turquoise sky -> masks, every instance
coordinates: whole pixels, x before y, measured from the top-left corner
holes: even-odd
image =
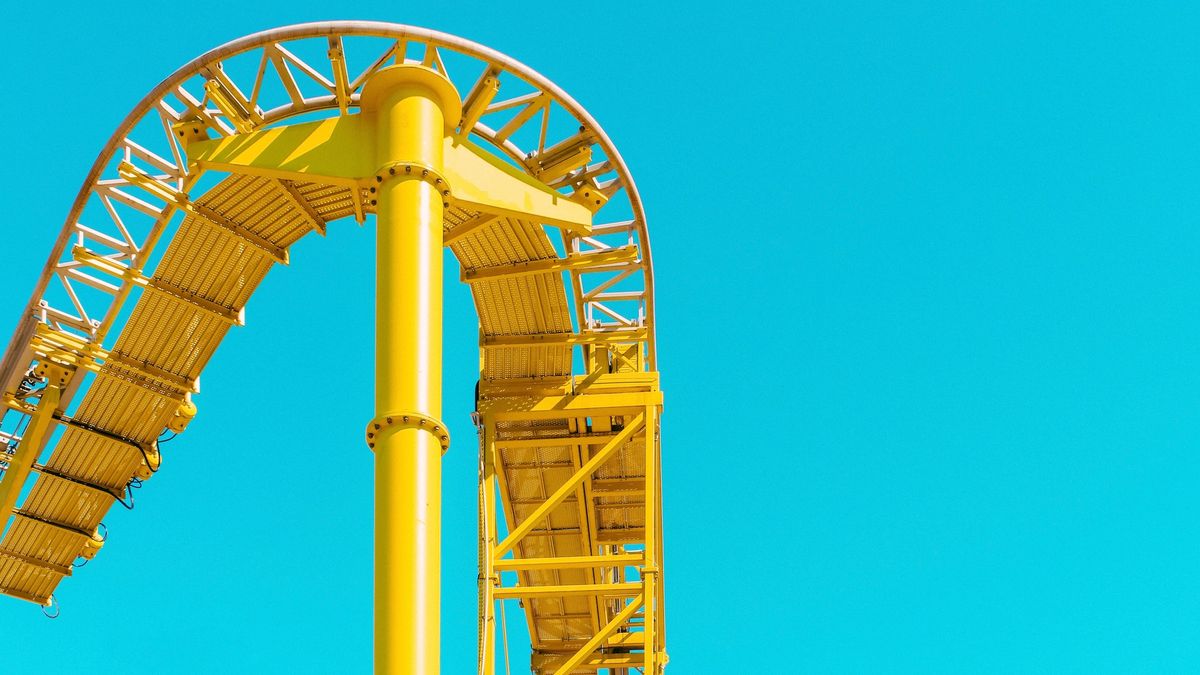
[[[414,24],[456,33],[508,53],[549,76],[590,109],[621,149],[647,201],[657,274],[660,351],[667,408],[663,422],[669,645],[673,673],[1066,673],[1191,672],[1200,665],[1199,349],[1200,17],[1192,3],[1002,3],[763,3],[673,5],[461,3],[343,4],[266,0],[225,9],[192,3],[25,3],[7,9],[0,206],[7,290],[0,295],[0,333],[12,328],[86,172],[111,131],[144,93],[185,61],[220,43],[260,29],[315,19],[366,18]],[[347,222],[295,247],[292,267],[275,271],[247,308],[248,328],[232,333],[205,374],[199,419],[167,451],[164,469],[138,493],[137,510],[110,514],[110,541],[97,559],[60,587],[63,617],[48,622],[33,605],[0,597],[3,673],[366,673],[371,659],[372,458],[360,435],[372,412],[373,232]],[[461,441],[445,458],[444,673],[473,673],[475,636],[475,452]],[[456,284],[447,297],[446,415],[457,439],[469,439],[476,335],[470,296]],[[524,653],[515,647],[513,673],[527,672]]]

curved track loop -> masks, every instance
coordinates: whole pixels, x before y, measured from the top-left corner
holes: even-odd
[[[159,468],[158,439],[190,422],[200,372],[230,327],[243,324],[243,309],[257,284],[295,241],[347,216],[362,222],[373,210],[365,190],[253,176],[201,174],[188,164],[184,138],[225,136],[284,123],[354,113],[363,81],[387,64],[408,61],[438,69],[455,83],[465,100],[462,134],[571,199],[585,199],[597,211],[592,232],[584,237],[520,219],[449,207],[443,236],[459,260],[479,313],[481,329],[481,406],[485,454],[482,485],[499,495],[510,529],[530,516],[547,525],[511,547],[515,556],[531,559],[621,554],[620,563],[515,569],[521,585],[559,588],[563,594],[504,595],[500,573],[492,569],[496,594],[481,589],[481,621],[489,626],[495,601],[523,597],[539,672],[587,672],[603,666],[606,653],[627,655],[613,664],[643,667],[628,654],[644,647],[627,635],[661,609],[661,586],[636,592],[660,596],[656,612],[632,609],[623,601],[635,592],[576,592],[587,584],[633,587],[646,568],[657,574],[657,558],[637,572],[625,569],[640,546],[662,548],[638,533],[657,526],[657,425],[622,400],[621,406],[556,417],[535,413],[540,401],[595,392],[656,392],[652,268],[643,207],[628,169],[601,127],[572,98],[530,68],[483,46],[436,31],[374,22],[330,22],[287,27],[238,39],[193,60],[155,88],[127,117],[100,154],[74,204],[0,366],[2,461],[12,475],[21,455],[55,448],[46,463],[31,465],[36,477],[0,540],[0,591],[44,605],[79,557],[93,557],[103,542],[96,531],[109,508]],[[621,437],[622,446],[574,489],[574,509],[536,510],[612,437]],[[484,546],[500,535],[483,494]],[[43,367],[62,366],[68,374],[58,390]],[[590,642],[621,614],[630,624]],[[589,646],[595,654],[563,666],[579,648]],[[644,481],[652,496],[629,487],[630,482]],[[610,492],[592,485],[605,480]]]

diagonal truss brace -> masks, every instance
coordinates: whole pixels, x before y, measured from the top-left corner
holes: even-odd
[[[507,536],[496,548],[494,555],[497,560],[509,552],[555,508],[576,491],[579,485],[607,461],[639,431],[644,427],[646,417],[644,413],[639,413],[626,427],[609,441],[586,463],[552,495]]]
[[[615,633],[632,618],[635,613],[645,606],[645,594],[639,594],[629,603],[590,640],[586,643],[567,661],[555,671],[555,675],[567,675],[586,660]]]

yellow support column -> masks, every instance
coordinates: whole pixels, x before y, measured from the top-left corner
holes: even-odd
[[[37,367],[36,376],[46,379],[46,386],[41,392],[39,401],[14,455],[7,459],[8,467],[0,481],[0,531],[3,531],[35,462],[49,440],[54,415],[60,403],[62,393],[72,377],[72,370],[50,362],[43,362]]]
[[[372,183],[377,215],[376,417],[367,433],[376,455],[375,672],[388,675],[435,675],[439,672],[440,599],[441,457],[449,439],[441,415],[443,194],[439,189],[447,124],[457,124],[461,103],[451,83],[432,69],[401,64],[377,72],[366,84],[362,98],[364,121],[375,128],[377,173]]]
[[[484,416],[481,429],[482,477],[480,495],[481,505],[481,554],[480,587],[481,601],[480,632],[480,653],[479,675],[495,675],[496,602],[493,596],[495,587],[499,584],[499,573],[495,570],[494,552],[497,541],[496,479],[495,434],[494,423],[489,416]]]
[[[659,605],[658,585],[661,571],[658,558],[659,546],[659,534],[657,526],[657,515],[660,509],[660,498],[658,494],[658,407],[652,405],[645,408],[645,440],[645,540],[644,563],[641,570],[644,583],[644,597],[645,601],[643,614],[644,646],[643,675],[658,675],[660,668],[657,651],[659,647],[658,631]]]

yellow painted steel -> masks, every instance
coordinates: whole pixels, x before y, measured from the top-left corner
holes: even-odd
[[[561,383],[491,383],[481,388],[484,466],[482,521],[483,628],[480,675],[493,675],[498,671],[488,649],[494,641],[494,605],[519,599],[526,609],[534,651],[532,665],[534,675],[563,675],[598,671],[660,673],[666,662],[662,628],[662,605],[658,422],[662,401],[656,373],[622,371],[623,360],[596,357],[593,372]],[[510,532],[501,538],[494,512],[499,501]],[[553,469],[565,462],[570,462],[571,472]],[[541,475],[531,487],[530,470]],[[516,584],[504,578],[505,573],[515,574]],[[626,513],[618,519],[605,512]]]
[[[432,427],[387,427],[375,438],[376,468],[375,638],[376,672],[401,675],[435,674],[439,671],[440,621],[441,445]],[[442,238],[443,200],[433,184],[410,173],[384,179],[377,184],[376,419],[415,413],[436,419],[442,414]],[[363,115],[376,130],[376,165],[404,161],[441,172],[447,117],[457,119],[458,97],[449,82],[431,70],[415,66],[393,66],[374,75],[363,90]]]
[[[555,675],[568,675],[587,659],[619,629],[627,623],[638,610],[646,606],[644,595],[639,595],[628,604],[594,636],[563,664],[556,669]],[[647,666],[645,672],[655,672],[651,668],[652,660],[649,650],[646,654]]]
[[[291,180],[311,180],[318,177],[324,182],[349,188],[370,188],[377,178],[387,176],[392,168],[405,168],[406,159],[375,163],[377,132],[366,114],[298,124],[235,135],[220,139],[190,141],[187,146],[190,159],[202,170],[227,171]],[[497,216],[522,217],[583,234],[588,234],[592,220],[592,209],[580,201],[569,199],[463,138],[446,136],[437,140],[442,158],[430,181],[451,202],[465,209],[481,209]],[[415,164],[412,169],[433,171],[433,167]],[[462,108],[455,98],[455,111]],[[420,68],[416,66],[395,66],[401,68]]]
[[[259,88],[240,87],[216,60],[202,67],[204,99],[191,102],[183,89],[174,89],[185,110],[162,107],[164,127],[175,146],[162,156],[129,142],[112,164],[117,177],[94,184],[107,209],[127,208],[165,223],[177,211],[185,216],[152,272],[145,267],[164,229],[152,229],[144,243],[73,224],[56,277],[114,295],[114,309],[93,321],[68,286],[80,316],[41,303],[34,323],[22,323],[0,370],[4,406],[30,419],[0,486],[0,512],[13,521],[0,546],[0,592],[45,604],[78,555],[91,559],[103,543],[95,529],[117,495],[161,466],[158,438],[166,430],[183,432],[195,415],[200,372],[227,331],[243,324],[247,298],[274,264],[288,264],[290,246],[310,232],[324,235],[330,220],[377,215],[376,401],[366,440],[376,454],[375,667],[378,674],[433,675],[439,672],[441,459],[450,442],[441,407],[443,247],[457,256],[480,317],[480,377],[476,416],[480,434],[479,673],[495,675],[502,645],[508,671],[504,617],[523,615],[528,625],[534,675],[662,673],[665,663],[659,419],[664,401],[654,363],[652,278],[640,199],[614,147],[578,105],[539,77],[485,51],[486,70],[461,98],[437,50],[460,44],[413,28],[355,27],[366,35],[393,34],[397,42],[367,70],[350,72],[338,25],[297,29],[327,41],[332,76],[326,79],[269,36],[262,39],[263,62],[277,71],[289,112],[260,107]],[[35,407],[15,386],[13,363],[32,361],[49,380],[78,369],[94,379],[71,417],[62,413],[79,381],[48,383]],[[547,141],[548,115],[563,107],[582,125],[565,139]],[[596,216],[623,189],[635,219],[593,225]],[[535,90],[496,103],[510,69]],[[135,305],[112,346],[102,340],[127,298]],[[327,119],[280,125],[279,121],[324,107],[338,113]],[[64,429],[45,466],[35,460],[55,424]],[[204,194],[191,193],[205,171],[230,174]],[[295,81],[298,71],[330,93],[309,99]],[[420,60],[405,58],[407,39],[422,33],[427,41]],[[540,139],[523,150],[513,140],[519,130],[540,126]],[[31,470],[39,474],[21,508],[12,508]],[[640,310],[621,315],[610,303],[640,301]],[[625,286],[640,274],[644,289]]]
[[[589,477],[634,435],[644,427],[645,415],[638,415],[608,442],[550,496],[531,513],[525,519],[521,524],[513,528],[507,537],[495,548],[495,556],[500,559],[507,553],[544,518],[568,496],[574,492],[576,487]]]
[[[360,115],[241,133],[221,139],[188,143],[189,159],[199,167],[284,181],[310,178],[365,191],[378,222],[377,287],[377,411],[366,435],[377,454],[376,503],[376,665],[378,673],[438,673],[440,510],[440,454],[449,443],[441,414],[441,310],[443,219],[447,208],[480,209],[474,228],[516,215],[581,233],[590,231],[594,203],[567,198],[455,135],[452,122],[462,115],[460,99],[447,79],[425,66],[397,65],[373,73],[363,90]],[[573,663],[590,657],[638,611],[650,636],[655,629],[657,557],[651,552],[636,555],[641,581],[604,583],[630,556],[623,547],[643,542],[653,551],[657,499],[653,490],[643,492],[651,500],[640,526],[613,533],[592,532],[576,556],[523,568],[502,559],[569,497],[581,501],[580,487],[614,457],[629,455],[634,436],[655,455],[658,442],[648,441],[647,424],[662,401],[656,378],[642,374],[639,341],[647,338],[644,327],[589,334],[562,333],[486,337],[483,349],[572,344],[624,357],[637,367],[619,382],[593,376],[572,393],[552,392],[535,403],[492,414],[490,424],[570,417],[576,420],[616,414],[624,420],[620,429],[574,440],[591,451],[576,462],[575,473],[518,524],[514,510],[506,514],[510,534],[497,543],[497,510],[491,500],[496,487],[497,448],[485,449],[482,516],[487,538],[483,563],[480,672],[494,672],[495,601],[523,597],[534,603],[566,598],[584,598],[595,631],[605,635]],[[462,280],[475,284],[637,262],[638,249],[629,247],[464,271]],[[504,588],[496,570],[505,566],[527,577],[541,570],[574,570],[577,583]],[[609,610],[604,597],[638,597],[639,607]],[[589,154],[554,149],[550,171],[568,158]],[[644,665],[655,673],[657,654],[648,653]],[[579,564],[591,556],[610,557],[606,563]],[[622,640],[614,653],[623,654],[632,644]],[[506,439],[496,443],[507,448],[523,441]],[[610,369],[608,357],[589,360]],[[464,223],[449,234],[462,238]],[[654,649],[656,639],[640,641]]]
[[[33,467],[38,455],[49,439],[49,431],[61,399],[62,392],[72,377],[72,371],[60,365],[48,362],[39,367],[36,375],[46,382],[30,422],[13,455],[6,460],[8,465],[0,482],[0,513],[4,516],[0,524],[0,529],[8,520],[8,514],[13,512],[20,492]]]

